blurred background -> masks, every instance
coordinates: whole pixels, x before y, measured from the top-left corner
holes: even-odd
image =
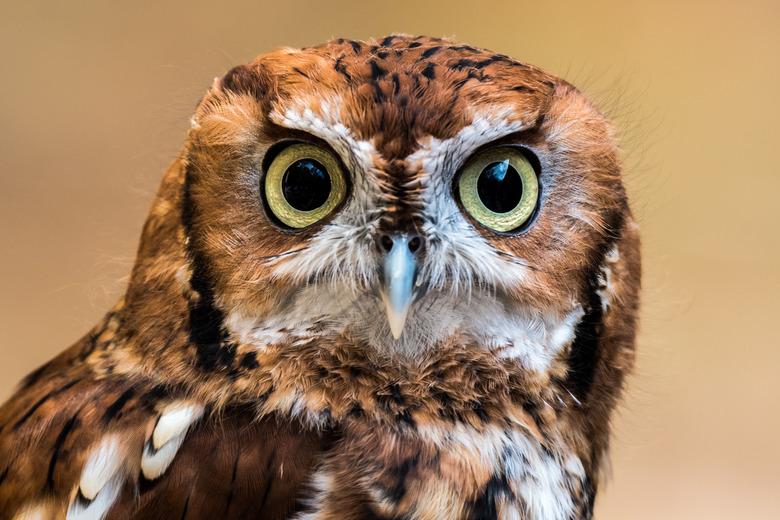
[[[776,496],[780,487],[780,376],[780,342],[775,328],[780,320],[780,175],[777,156],[780,114],[780,3],[773,1],[708,2],[597,0],[588,2],[458,1],[358,1],[205,2],[201,5],[166,0],[125,2],[82,1],[50,2],[1,0],[0,5],[0,363],[0,400],[6,400],[21,377],[79,338],[107,310],[124,289],[143,221],[163,172],[184,141],[190,114],[214,77],[275,47],[312,45],[337,36],[360,39],[398,32],[446,37],[520,58],[567,79],[592,96],[617,125],[625,152],[627,183],[644,240],[644,299],[638,365],[616,419],[613,447],[613,477],[597,497],[597,519],[778,519]]]

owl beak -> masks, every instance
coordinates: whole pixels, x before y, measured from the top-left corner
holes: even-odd
[[[380,292],[386,311],[392,335],[396,340],[401,337],[409,310],[414,300],[413,293],[417,267],[414,254],[417,249],[414,240],[421,241],[420,237],[403,235],[386,236],[382,237],[385,241],[385,256],[383,266],[383,278]]]

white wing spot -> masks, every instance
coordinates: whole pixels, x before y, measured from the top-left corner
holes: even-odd
[[[146,443],[142,457],[141,468],[145,477],[150,480],[155,479],[162,475],[171,463],[182,443],[190,426],[202,416],[204,410],[203,406],[182,401],[177,401],[166,406],[163,410],[150,440]]]
[[[126,463],[128,450],[126,440],[118,434],[105,436],[99,444],[93,448],[84,467],[78,487],[75,491],[67,512],[66,520],[102,520],[117,499],[125,479],[124,468]]]
[[[98,447],[93,449],[83,470],[79,486],[84,497],[89,500],[93,500],[108,482],[118,471],[124,462],[125,458],[124,450],[121,446],[120,440],[117,435],[105,436]]]
[[[92,500],[88,500],[82,489],[81,494],[83,498],[77,493],[67,511],[66,520],[103,520],[119,496],[124,480],[124,476],[121,472],[117,472],[102,488]]]

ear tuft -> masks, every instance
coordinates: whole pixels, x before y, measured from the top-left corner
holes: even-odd
[[[232,69],[221,78],[215,82],[215,87],[223,91],[228,91],[240,94],[247,94],[259,100],[263,98],[270,89],[270,86],[267,78],[257,66],[244,65],[240,65]]]

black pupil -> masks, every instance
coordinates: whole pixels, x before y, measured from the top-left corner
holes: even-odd
[[[301,159],[289,166],[283,175],[282,188],[285,199],[294,208],[301,211],[310,211],[320,207],[327,201],[331,190],[331,181],[326,169],[323,165],[312,159]]]
[[[477,181],[477,189],[479,197],[484,205],[490,210],[496,213],[507,213],[516,207],[522,198],[523,188],[520,176],[516,170],[506,161],[491,163],[482,171]]]

